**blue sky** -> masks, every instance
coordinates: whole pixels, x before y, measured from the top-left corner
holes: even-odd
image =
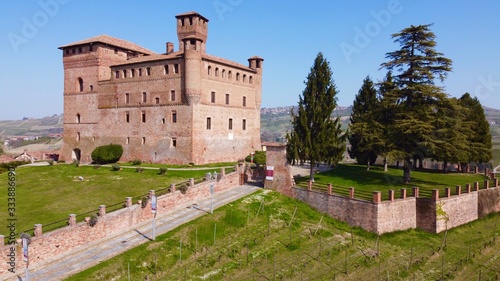
[[[263,81],[263,107],[296,105],[304,87],[304,81],[318,52],[322,52],[329,62],[338,91],[338,105],[351,105],[365,77],[369,75],[377,82],[385,76],[385,70],[379,70],[380,64],[385,61],[385,53],[399,49],[389,36],[408,26],[433,23],[432,30],[436,35],[437,50],[453,61],[453,71],[443,85],[447,93],[457,97],[467,92],[476,97],[486,106],[500,108],[500,0],[473,1],[388,0],[338,1],[266,1],[256,0],[116,1],[39,0],[35,1],[3,1],[0,16],[0,120],[11,120],[26,117],[42,117],[63,112],[63,78],[62,51],[56,47],[102,34],[106,34],[133,42],[158,53],[165,52],[165,42],[171,41],[177,46],[175,15],[190,11],[196,11],[209,19],[208,53],[246,64],[249,57],[256,55],[264,58]]]

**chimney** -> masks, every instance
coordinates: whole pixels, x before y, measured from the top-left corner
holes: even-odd
[[[166,54],[169,54],[174,52],[174,44],[171,42],[167,42],[166,45]]]

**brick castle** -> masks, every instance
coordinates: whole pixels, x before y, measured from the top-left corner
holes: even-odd
[[[260,148],[260,117],[263,59],[259,57],[248,58],[248,66],[210,55],[205,52],[208,29],[208,19],[195,12],[176,15],[179,49],[175,52],[173,43],[166,42],[166,53],[158,54],[133,43],[105,35],[95,37],[59,47],[63,52],[64,76],[64,142],[61,152],[61,159],[69,162],[76,159],[85,162],[91,162],[91,153],[95,147],[112,143],[121,144],[125,151],[120,161],[139,159],[148,162],[182,164],[188,163],[201,164],[215,162],[235,161]]]

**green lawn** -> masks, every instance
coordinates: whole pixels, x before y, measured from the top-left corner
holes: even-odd
[[[92,166],[86,166],[76,167],[72,165],[64,165],[60,164],[52,166],[30,167],[19,167],[16,171],[16,202],[17,232],[32,230],[35,223],[40,223],[44,225],[44,231],[54,228],[64,226],[70,212],[78,215],[89,212],[95,213],[100,205],[107,205],[107,212],[121,207],[127,197],[134,197],[134,203],[152,189],[157,190],[169,188],[172,183],[178,184],[190,178],[200,179],[209,171],[221,171],[217,167],[212,170],[194,170],[184,171],[170,170],[164,175],[159,175],[159,169],[150,170],[146,169],[140,174],[133,168],[123,168],[119,171],[113,171],[108,167],[103,167],[96,169]],[[7,191],[5,187],[0,194],[0,200],[3,210],[0,211],[0,221],[7,221]],[[7,173],[1,173],[0,178],[0,183],[6,187],[8,182]],[[0,225],[0,234],[7,234],[6,223]],[[81,221],[86,216],[82,215],[76,218]],[[60,221],[52,226],[48,223]],[[79,180],[80,175],[84,180]]]
[[[149,242],[101,263],[72,277],[67,280],[497,280],[500,275],[500,241],[497,237],[500,233],[500,215],[497,214],[451,230],[446,234],[431,234],[416,229],[379,236],[348,226],[314,210],[305,204],[269,190],[264,190],[218,209],[211,215],[206,215],[159,237],[154,241]]]
[[[382,167],[377,166],[371,167],[370,171],[366,171],[366,166],[350,164],[340,164],[336,169],[315,175],[315,182],[314,186],[318,189],[325,190],[328,183],[332,184],[334,193],[338,193],[342,195],[348,195],[348,187],[354,187],[356,197],[359,198],[371,200],[373,191],[381,191],[384,199],[388,197],[388,190],[392,189],[396,191],[396,197],[399,197],[399,191],[402,187],[407,189],[407,195],[410,196],[413,187],[419,187],[421,197],[429,196],[432,189],[441,189],[441,196],[444,195],[444,187],[451,187],[454,195],[456,185],[461,185],[463,189],[467,183],[472,185],[474,181],[479,181],[481,189],[485,178],[484,175],[472,174],[450,173],[444,174],[440,172],[434,171],[425,172],[421,171],[411,171],[411,182],[403,185],[402,180],[403,173],[402,169],[390,168],[388,172],[384,172]],[[305,177],[300,179],[296,180],[298,186],[306,188],[309,177]]]

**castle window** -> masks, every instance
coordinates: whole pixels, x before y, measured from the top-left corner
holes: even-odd
[[[171,94],[170,97],[171,101],[175,101],[176,99],[176,97],[175,90],[171,90]]]
[[[148,93],[144,92],[142,94],[142,102],[145,103],[147,102],[147,94]]]
[[[253,76],[249,76],[249,83],[252,84],[253,84]]]
[[[246,77],[247,77],[245,73],[243,76],[243,82],[246,82]]]
[[[141,119],[142,123],[145,123],[146,121],[146,113],[147,112],[143,111],[141,113]]]
[[[142,75],[142,68],[139,68],[138,71],[138,76],[141,77]]]
[[[115,78],[118,79],[120,75],[119,72],[120,71],[115,71]]]
[[[216,102],[216,93],[215,92],[211,92],[211,102],[214,103]]]
[[[80,132],[77,132],[77,136],[76,140],[79,141],[80,141]]]
[[[259,68],[261,67],[261,61],[257,60],[256,63],[256,67]]]
[[[193,18],[191,17],[189,17],[189,25],[193,25]]]
[[[72,54],[75,54],[76,51],[73,47],[72,52]]]
[[[126,78],[127,76],[127,70],[123,70],[123,77]]]
[[[127,111],[125,115],[126,123],[129,123],[130,121],[130,113]]]
[[[157,106],[160,102],[160,101],[159,97],[156,97],[155,100],[155,104],[157,104]]]
[[[131,77],[135,77],[135,69],[131,69]]]
[[[246,108],[246,96],[243,96],[242,104],[244,108],[245,106]]]
[[[172,146],[175,147],[177,146],[177,142],[176,138],[172,138]]]
[[[164,67],[164,74],[167,75],[169,74],[169,67],[170,66],[166,65]]]
[[[225,78],[225,69],[223,69],[222,72],[222,76],[220,77]]]
[[[177,123],[177,113],[176,111],[172,111],[171,118],[172,123]]]
[[[95,141],[95,137],[92,137],[92,141],[94,142]]]
[[[128,104],[130,103],[130,95],[131,94],[127,93],[125,95],[125,103]]]
[[[81,118],[80,114],[77,114],[76,117],[76,123],[81,123]]]
[[[90,91],[93,91],[93,85],[90,85],[89,88]]]
[[[66,49],[65,52],[66,55],[70,54],[69,53],[69,49]]]
[[[126,139],[126,144],[129,144],[130,143],[130,139],[128,136]]]
[[[162,124],[165,124],[165,118],[162,118],[161,120]]]
[[[215,76],[218,77],[219,75],[219,68],[216,68],[215,71]]]
[[[78,78],[78,86],[79,86],[78,88],[79,92],[83,92],[84,88],[83,84],[83,80],[82,78]]]
[[[150,76],[151,74],[151,67],[147,67],[146,70],[146,76]]]
[[[89,47],[89,51],[92,52],[93,51],[93,47],[92,43]]]
[[[191,41],[190,39],[190,45],[191,45],[193,50],[196,50],[196,40],[192,39]]]
[[[144,145],[146,142],[146,138],[144,137],[142,137],[141,145],[142,143]]]
[[[207,117],[206,122],[206,129],[209,130],[211,129],[211,117]]]
[[[226,94],[225,97],[225,104],[228,105],[229,105],[229,94]]]
[[[241,120],[243,121],[242,124],[242,130],[246,130],[246,119]]]
[[[82,47],[79,47],[78,50],[79,53],[83,52],[82,51]]]
[[[232,71],[229,71],[228,74],[228,79],[232,79]]]
[[[210,66],[208,66],[208,75],[212,75],[211,74],[212,67]]]
[[[178,64],[174,64],[174,74],[180,73],[179,72],[179,65]]]
[[[116,54],[118,54],[118,51],[115,47],[114,52]]]
[[[236,76],[236,81],[239,81],[240,79],[240,73],[237,73]]]
[[[231,130],[233,129],[233,119],[231,118],[229,118],[228,129]]]

